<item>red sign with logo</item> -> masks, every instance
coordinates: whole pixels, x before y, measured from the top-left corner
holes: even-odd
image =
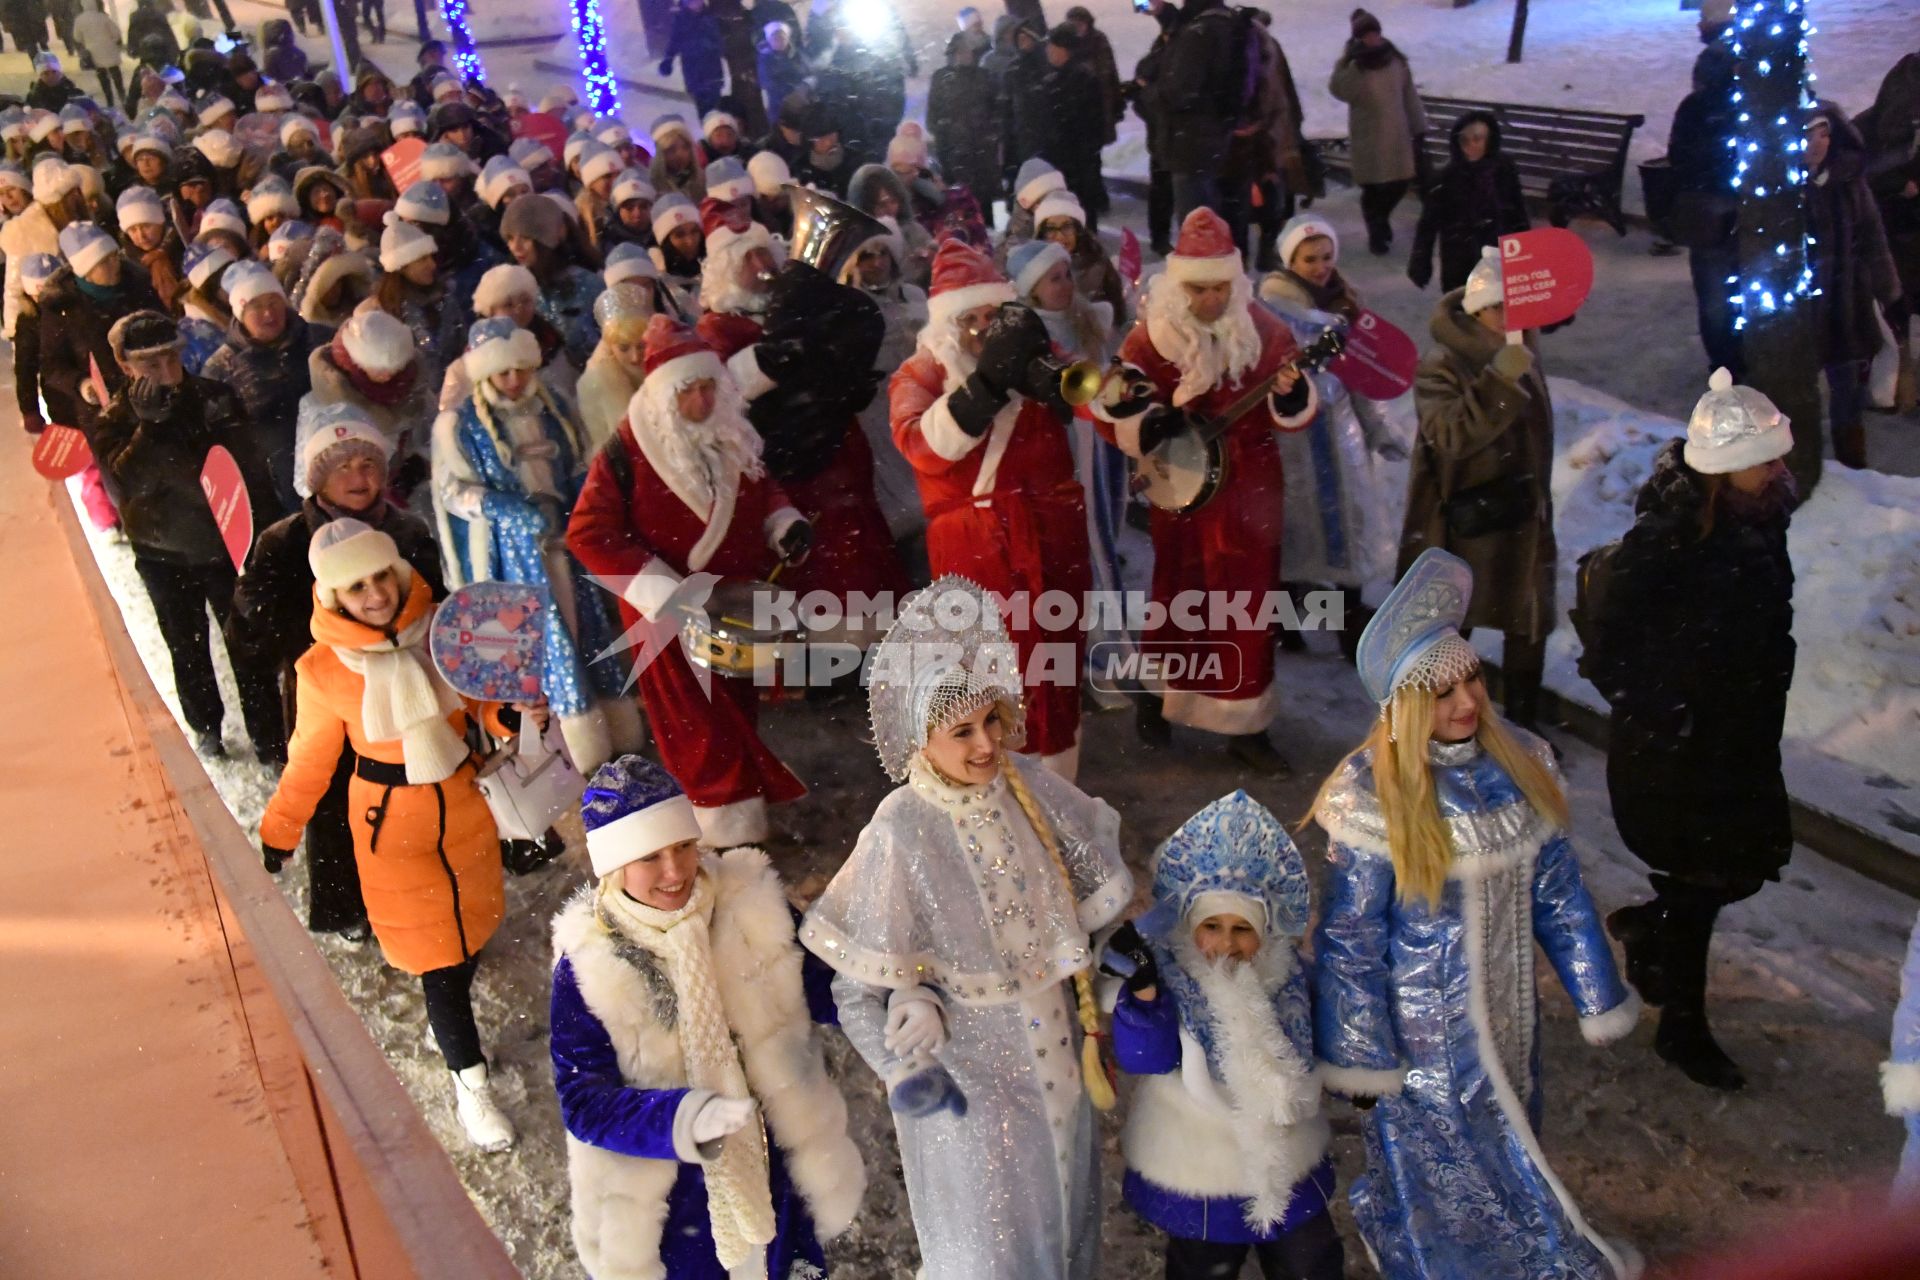
[[[222,446],[214,446],[208,454],[199,480],[216,524],[236,569],[242,568],[253,539],[253,517],[249,495],[237,463],[229,451]]]
[[[566,125],[555,117],[545,112],[531,112],[512,121],[511,130],[515,138],[527,137],[538,141],[552,153],[556,163],[561,162],[569,134]]]
[[[1559,323],[1573,317],[1592,289],[1594,267],[1592,254],[1579,235],[1563,228],[1545,227],[1500,237],[1506,329],[1511,334]]]
[[[427,144],[417,136],[402,139],[383,151],[381,155],[382,162],[394,184],[396,190],[402,193],[418,179],[422,160]]]
[[[1419,360],[1418,348],[1407,334],[1371,310],[1363,310],[1348,329],[1347,344],[1342,354],[1329,364],[1328,369],[1351,393],[1373,400],[1392,400],[1407,392],[1412,385]]]
[[[1129,286],[1137,286],[1143,270],[1143,253],[1137,237],[1131,229],[1123,229],[1121,239],[1121,247],[1117,262],[1119,272]]]
[[[64,480],[83,471],[93,463],[93,456],[83,434],[75,428],[58,425],[48,425],[41,433],[35,445],[32,456],[33,465],[40,474],[52,480]]]

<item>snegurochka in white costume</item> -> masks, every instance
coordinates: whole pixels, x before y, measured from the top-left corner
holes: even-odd
[[[1116,921],[1129,904],[1133,879],[1121,861],[1115,812],[1047,769],[1013,754],[1021,741],[1021,679],[1015,651],[992,602],[975,583],[950,575],[910,599],[870,662],[870,708],[876,744],[887,773],[902,785],[883,800],[845,864],[802,922],[801,943],[836,969],[833,990],[843,1031],[888,1087],[926,1280],[1089,1280],[1098,1273],[1100,1211],[1094,1105],[1111,1106],[1111,1081],[1084,1033],[1097,1027],[1091,984],[1092,933]]]
[[[1363,632],[1357,651],[1358,674],[1383,711],[1371,735],[1323,784],[1313,814],[1329,835],[1328,864],[1316,941],[1315,1048],[1327,1088],[1379,1102],[1364,1116],[1367,1169],[1349,1191],[1359,1229],[1386,1280],[1625,1280],[1639,1272],[1638,1258],[1595,1233],[1546,1161],[1538,1136],[1542,1099],[1533,942],[1543,948],[1572,999],[1588,1043],[1608,1044],[1633,1030],[1642,1001],[1621,979],[1567,834],[1568,808],[1549,746],[1493,715],[1474,650],[1459,633],[1474,583],[1465,561],[1431,548],[1417,559]]]

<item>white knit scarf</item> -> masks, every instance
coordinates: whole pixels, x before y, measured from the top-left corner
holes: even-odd
[[[400,740],[409,785],[437,784],[452,775],[469,756],[467,744],[448,722],[448,715],[464,706],[462,699],[445,683],[431,661],[426,643],[432,615],[428,612],[389,640],[358,648],[332,646],[343,665],[363,678],[362,721],[369,742]]]
[[[703,868],[687,905],[675,912],[655,910],[619,891],[601,893],[600,903],[606,919],[636,945],[663,960],[675,995],[681,1052],[689,1085],[734,1099],[751,1097],[714,975],[710,933],[715,897],[712,875]],[[765,1248],[777,1235],[769,1181],[767,1137],[759,1118],[722,1140],[719,1156],[704,1165],[710,1227],[718,1259],[734,1280],[765,1280]]]

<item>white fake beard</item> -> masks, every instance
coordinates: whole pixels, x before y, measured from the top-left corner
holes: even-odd
[[[944,390],[951,392],[967,380],[977,368],[978,358],[962,349],[957,320],[949,319],[937,324],[928,324],[922,328],[916,343],[917,349],[933,356],[945,371]]]
[[[740,258],[731,252],[708,256],[701,265],[700,305],[706,311],[726,315],[764,316],[770,305],[770,295],[764,290],[749,289],[739,283]]]
[[[711,507],[721,477],[757,478],[765,474],[761,439],[744,415],[744,400],[730,377],[716,380],[716,405],[705,422],[691,423],[679,415],[676,399],[680,386],[648,382],[642,388],[643,412],[640,420],[632,424],[645,441],[649,457],[658,462],[670,487],[696,497],[700,506]]]
[[[1218,387],[1228,385],[1255,365],[1261,352],[1261,340],[1250,313],[1252,288],[1243,272],[1235,278],[1227,310],[1220,320],[1205,325],[1193,317],[1185,290],[1178,281],[1163,273],[1152,281],[1143,308],[1153,346],[1162,357],[1181,371],[1181,378],[1172,399],[1178,408]]]

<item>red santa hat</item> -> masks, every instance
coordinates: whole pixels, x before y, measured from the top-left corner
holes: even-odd
[[[755,247],[771,247],[771,237],[766,227],[752,221],[749,212],[739,204],[708,196],[699,205],[700,219],[708,255],[743,254]]]
[[[640,395],[650,387],[668,386],[675,389],[701,379],[718,380],[724,376],[724,367],[716,354],[692,329],[677,320],[662,314],[654,314],[645,330],[645,373]]]
[[[1182,223],[1173,253],[1167,258],[1167,274],[1179,283],[1212,284],[1235,280],[1244,274],[1242,255],[1228,226],[1223,219],[1209,208],[1201,207],[1192,211]]]
[[[942,243],[933,261],[928,307],[930,325],[946,325],[960,314],[982,306],[1003,304],[1015,300],[1014,289],[985,253],[957,239],[948,239]]]

